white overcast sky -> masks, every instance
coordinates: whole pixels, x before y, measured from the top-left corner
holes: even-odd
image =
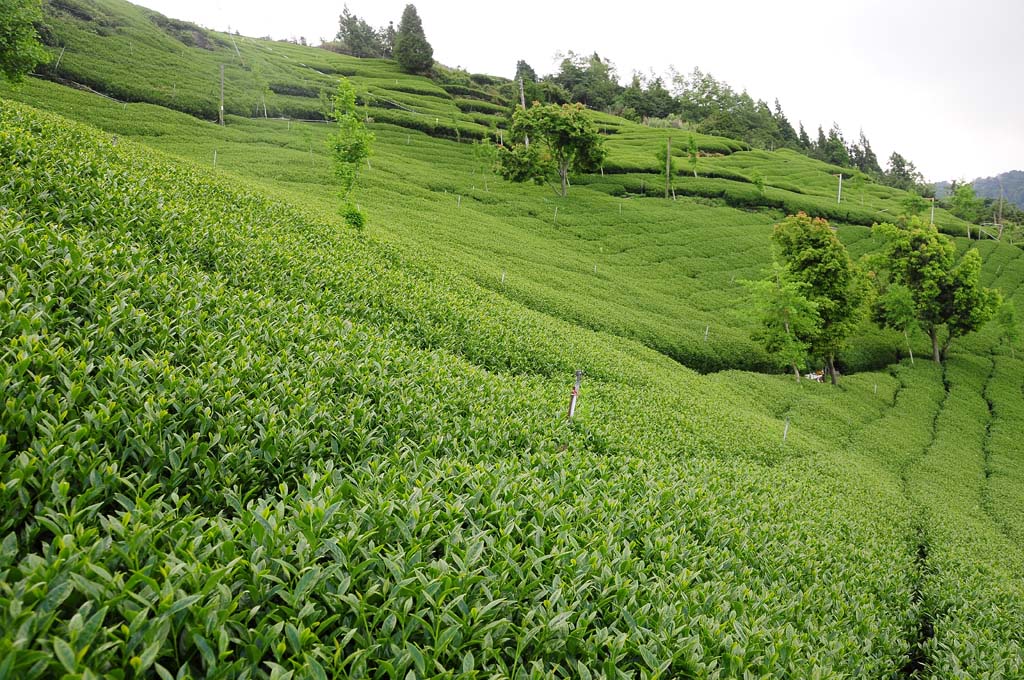
[[[1024,0],[845,0],[689,0],[603,3],[572,0],[516,0],[512,2],[416,0],[416,6],[438,62],[476,72],[512,77],[517,59],[525,59],[541,76],[556,70],[555,52],[597,53],[613,62],[622,80],[634,71],[663,73],[670,66],[687,73],[696,66],[770,104],[777,97],[794,126],[801,120],[813,138],[820,123],[826,130],[836,121],[851,142],[863,128],[882,164],[895,149],[914,162],[929,181],[986,176],[1024,167],[1024,56],[1020,37],[1024,24]],[[334,37],[344,1],[300,0],[265,2],[254,0],[141,0],[140,5],[217,30],[237,30],[246,36],[303,37],[314,43]],[[347,0],[349,10],[376,26],[397,23],[407,0]]]

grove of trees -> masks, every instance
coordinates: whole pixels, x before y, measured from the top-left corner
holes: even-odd
[[[915,216],[904,217],[899,224],[884,223],[873,226],[873,236],[881,241],[881,250],[858,265],[851,260],[846,249],[825,220],[799,214],[789,216],[775,226],[772,237],[773,265],[766,278],[748,283],[761,319],[753,338],[800,379],[800,367],[809,357],[824,363],[834,385],[838,377],[834,358],[869,311],[876,324],[904,333],[910,348],[910,332],[918,327],[930,338],[933,361],[944,362],[952,342],[980,328],[994,318],[999,318],[1001,338],[1012,347],[1019,337],[1013,308],[1003,304],[1000,292],[980,285],[982,260],[977,249],[969,249],[959,258],[952,239],[939,233],[934,226]]]
[[[339,19],[339,29],[334,41],[323,45],[326,49],[361,58],[395,58],[403,70],[409,73],[428,74],[433,66],[433,49],[426,37],[421,20],[414,5],[408,3],[405,7],[397,30],[392,21],[385,27],[375,28],[363,19],[353,14],[345,5]]]

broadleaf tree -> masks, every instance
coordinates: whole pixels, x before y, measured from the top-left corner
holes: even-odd
[[[825,219],[812,218],[802,212],[788,217],[774,227],[772,239],[788,279],[804,284],[807,298],[815,304],[819,321],[802,339],[807,344],[810,354],[823,359],[833,384],[838,384],[836,357],[850,335],[860,322],[869,291],[865,276],[860,269],[851,259],[844,244],[840,241]]]
[[[335,132],[330,136],[329,141],[334,163],[335,175],[339,182],[339,191],[342,201],[342,211],[346,219],[352,226],[361,227],[364,220],[362,213],[348,200],[355,185],[359,170],[370,154],[374,136],[367,128],[357,112],[355,89],[347,79],[342,78],[333,97],[334,106],[330,114],[336,125]]]
[[[933,361],[940,364],[947,355],[951,343],[957,338],[979,329],[994,315],[1002,299],[998,291],[981,286],[980,278],[982,261],[978,249],[971,248],[957,261],[955,245],[950,238],[939,233],[935,227],[913,216],[904,227],[884,222],[873,227],[873,234],[883,242],[882,252],[875,261],[880,266],[877,278],[885,300],[888,287],[898,285],[908,289],[912,300],[916,322],[931,340]],[[876,306],[875,314],[885,325],[894,326],[893,322]]]
[[[818,311],[818,305],[810,297],[810,286],[805,282],[793,279],[789,271],[776,260],[767,278],[757,281],[743,281],[750,291],[761,314],[760,325],[753,335],[779,363],[791,368],[797,382],[801,379],[800,366],[806,359],[810,350],[809,342],[821,320]]]
[[[1,0],[0,5],[0,78],[15,82],[19,81],[38,64],[48,62],[50,55],[40,42],[35,26],[42,18],[41,4],[39,0]]]
[[[528,109],[518,107],[514,113],[511,131],[513,139],[524,140],[527,136],[531,142],[528,147],[519,141],[501,150],[500,165],[502,175],[514,181],[534,180],[539,183],[558,178],[560,182],[560,196],[567,196],[570,172],[597,171],[606,154],[601,136],[582,104],[546,105],[536,104]]]

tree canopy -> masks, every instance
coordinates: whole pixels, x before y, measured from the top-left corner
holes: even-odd
[[[6,79],[16,83],[38,64],[49,61],[49,54],[39,41],[35,26],[42,18],[40,0],[1,0],[0,5],[0,79]]]
[[[908,296],[912,302],[915,321],[931,339],[934,362],[942,363],[953,340],[978,329],[994,315],[1002,299],[997,291],[981,286],[980,279],[982,260],[977,249],[971,248],[957,261],[955,246],[950,238],[939,233],[935,227],[913,216],[904,227],[884,222],[875,226],[872,233],[884,242],[880,256],[875,259],[881,295],[874,314],[883,324],[898,328],[906,323],[904,318],[894,320],[887,312],[885,305],[895,296]]]
[[[767,351],[781,363],[792,370],[798,382],[800,378],[800,365],[808,356],[810,349],[809,339],[813,336],[821,321],[817,304],[811,299],[812,291],[806,282],[795,280],[790,272],[775,259],[770,274],[761,281],[743,282],[751,291],[761,316],[761,324],[752,337],[761,343]]]
[[[528,137],[532,144],[517,142],[510,147],[503,147],[500,156],[502,175],[514,181],[534,180],[540,183],[557,176],[560,180],[562,197],[567,195],[569,173],[592,171],[598,169],[605,156],[602,139],[582,104],[544,105],[537,104],[529,108],[518,107],[513,116],[512,135],[514,140],[524,140]]]
[[[409,73],[428,73],[433,65],[433,50],[425,35],[421,20],[414,5],[408,3],[403,12],[394,41],[394,56],[403,70]]]
[[[341,51],[356,57],[367,58],[379,58],[385,56],[385,49],[384,40],[386,36],[386,29],[376,30],[364,20],[350,12],[346,4],[339,18],[339,30],[335,39],[341,45]]]
[[[336,122],[336,129],[329,140],[334,162],[335,174],[340,186],[340,193],[343,203],[342,210],[350,224],[357,227],[362,226],[363,219],[361,214],[348,200],[357,178],[358,172],[363,162],[369,157],[374,135],[367,130],[356,109],[356,94],[354,88],[346,78],[342,78],[333,97],[334,106],[329,116]]]
[[[833,383],[839,382],[834,359],[860,321],[868,292],[866,280],[860,269],[851,259],[845,247],[825,220],[798,213],[775,225],[772,240],[783,268],[782,276],[786,281],[793,282],[816,310],[819,321],[797,338],[805,344],[811,354],[824,360]]]

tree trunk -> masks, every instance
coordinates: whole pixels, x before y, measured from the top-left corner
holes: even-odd
[[[947,357],[949,348],[954,338],[951,332],[947,339],[943,344],[940,351],[940,357],[944,362]]]
[[[827,363],[832,385],[838,385],[838,375],[835,367],[834,358],[834,354],[829,354],[828,357]]]
[[[799,383],[801,378],[801,374],[799,369],[795,361],[792,365],[792,367],[796,382]]]
[[[940,348],[938,338],[938,333],[937,328],[933,326],[928,331],[932,343],[933,353],[933,359],[935,363],[942,364],[942,356],[940,352]]]
[[[909,335],[906,329],[904,329],[904,333],[908,347],[908,351],[910,356],[911,364],[914,365],[914,357],[911,345],[909,339]]]
[[[563,197],[567,196],[568,180],[568,166],[560,166],[559,171],[561,182],[561,196]]]

